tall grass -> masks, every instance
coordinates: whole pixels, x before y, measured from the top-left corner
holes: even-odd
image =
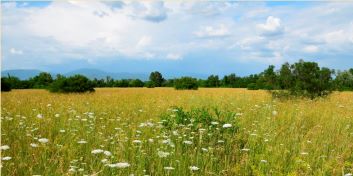
[[[200,89],[196,91],[178,91],[167,88],[148,89],[144,88],[100,89],[91,94],[54,94],[41,90],[16,90],[1,94],[1,149],[2,166],[1,171],[3,175],[128,175],[132,174],[137,175],[345,175],[353,172],[353,93],[345,92],[335,93],[325,99],[312,100],[300,99],[284,101],[272,100],[271,95],[263,91],[250,91],[242,89]],[[48,143],[41,143],[39,139],[48,139]]]

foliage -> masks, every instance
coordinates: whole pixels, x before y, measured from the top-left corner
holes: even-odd
[[[250,90],[258,90],[259,89],[256,83],[250,83],[249,85],[248,83],[247,89]]]
[[[206,86],[209,87],[219,87],[220,85],[220,81],[218,75],[211,75],[207,78],[206,82]]]
[[[154,87],[161,87],[163,83],[165,80],[160,72],[156,71],[152,72],[151,73],[149,79],[151,83],[152,83]]]
[[[334,81],[336,89],[342,91],[349,91],[353,90],[353,69],[349,70],[351,71],[338,71],[335,81]]]
[[[176,79],[174,84],[174,88],[178,90],[187,89],[197,90],[198,88],[198,86],[197,79],[189,77],[181,77],[180,79]]]
[[[8,80],[9,79],[3,78],[1,78],[1,91],[8,92],[6,91],[11,91],[11,85]]]
[[[74,93],[93,92],[94,92],[94,87],[92,83],[89,79],[84,76],[80,75],[75,75],[67,78],[59,75],[55,81],[51,85],[49,90],[52,92],[69,93],[73,92]]]

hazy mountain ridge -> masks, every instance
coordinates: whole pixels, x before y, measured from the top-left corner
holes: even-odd
[[[80,74],[85,76],[91,79],[97,78],[98,79],[104,79],[108,76],[114,79],[140,79],[144,81],[148,80],[149,76],[150,73],[140,73],[118,72],[108,72],[97,69],[83,68],[64,73],[60,73],[66,76],[71,76],[76,74]],[[28,79],[37,75],[41,72],[43,72],[41,70],[27,69],[15,69],[13,70],[7,70],[1,71],[1,76],[4,77],[8,76],[8,75],[17,77],[22,80]],[[191,73],[179,73],[175,74],[167,73],[166,74],[162,73],[163,75],[166,79],[179,77],[184,76],[190,76],[198,78],[207,78],[208,75],[203,74]],[[53,77],[58,73],[53,72],[49,72]]]

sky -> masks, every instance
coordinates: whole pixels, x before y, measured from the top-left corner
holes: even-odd
[[[320,66],[343,70],[353,67],[353,2],[233,2],[222,1],[218,2],[202,1],[62,1],[46,2],[2,1],[2,70],[17,69],[36,69],[44,71],[63,73],[77,69],[90,68],[111,72],[147,73],[156,70],[169,74],[185,75],[189,73],[222,75],[232,73],[242,76],[261,72],[270,65],[275,65],[277,69],[285,62],[293,63],[301,59],[318,62]]]

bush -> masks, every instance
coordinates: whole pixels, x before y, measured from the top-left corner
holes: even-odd
[[[250,90],[258,90],[259,89],[256,83],[250,83],[249,85],[248,83],[247,89]]]
[[[11,91],[11,84],[9,83],[7,78],[1,78],[1,91],[6,91],[4,92]]]
[[[150,88],[154,88],[155,86],[153,82],[149,81],[147,83],[146,81],[145,87]]]
[[[174,88],[178,90],[197,90],[198,88],[198,84],[197,79],[189,77],[181,77],[180,79],[176,79],[174,84]]]
[[[58,77],[51,85],[49,90],[52,92],[68,93],[75,92],[73,93],[93,92],[94,90],[94,85],[89,79],[84,76],[80,75],[77,75],[73,76],[66,78],[62,76],[58,76]]]

